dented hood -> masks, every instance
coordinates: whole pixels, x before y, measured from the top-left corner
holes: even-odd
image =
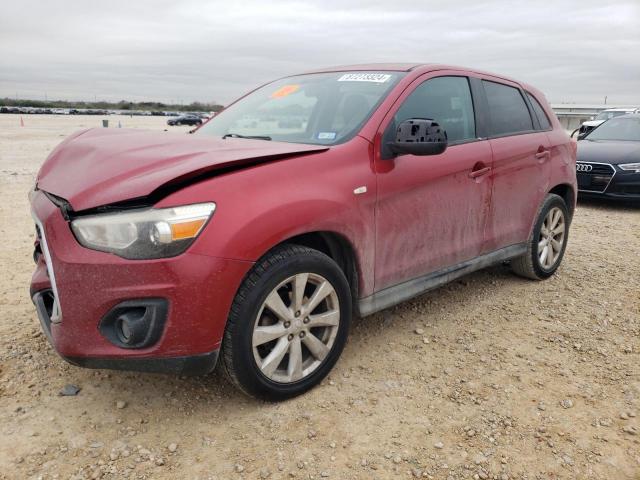
[[[91,129],[74,134],[61,143],[49,156],[40,170],[37,180],[38,188],[67,200],[76,211],[147,196],[161,187],[182,182],[217,169],[285,158],[301,154],[328,150],[325,146],[310,145],[246,139],[210,137],[203,135],[183,135],[161,132],[151,132],[128,129]]]

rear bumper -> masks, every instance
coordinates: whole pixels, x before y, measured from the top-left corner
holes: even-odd
[[[60,211],[42,194],[36,194],[32,200],[33,211],[43,227],[51,269],[47,270],[46,255],[39,255],[30,288],[30,295],[35,305],[44,333],[60,356],[72,363],[83,367],[191,374],[208,373],[215,365],[231,303],[242,280],[253,263],[188,253],[172,258],[144,261],[130,261],[113,255],[86,249],[78,244]],[[159,321],[160,326],[152,340],[140,347],[124,347],[104,331],[104,322],[114,310],[130,303],[148,303],[159,301],[166,306]],[[60,315],[51,322],[53,295],[52,277],[55,279]]]

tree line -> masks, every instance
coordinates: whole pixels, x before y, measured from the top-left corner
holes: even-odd
[[[223,109],[223,106],[213,103],[193,102],[187,105],[179,104],[168,104],[160,102],[133,102],[122,100],[118,102],[94,101],[95,102],[84,101],[49,100],[47,101],[40,100],[14,99],[6,97],[0,100],[0,105],[11,107],[59,108],[74,109],[128,110],[163,111],[185,111],[218,112]]]

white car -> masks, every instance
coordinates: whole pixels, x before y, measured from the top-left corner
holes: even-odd
[[[600,113],[591,120],[582,123],[582,124],[578,130],[578,135],[582,137],[606,121],[612,118],[628,114],[636,113],[640,113],[640,108],[614,108],[601,111]]]

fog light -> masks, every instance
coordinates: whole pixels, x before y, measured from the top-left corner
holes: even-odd
[[[168,309],[168,302],[163,299],[140,299],[122,302],[111,309],[100,322],[99,327],[100,333],[113,344],[123,348],[131,348],[135,349],[149,347],[158,341],[163,331]]]
[[[114,325],[116,335],[121,342],[126,345],[136,345],[143,341],[147,335],[149,328],[149,322],[145,320],[145,309],[132,309],[117,317]]]

